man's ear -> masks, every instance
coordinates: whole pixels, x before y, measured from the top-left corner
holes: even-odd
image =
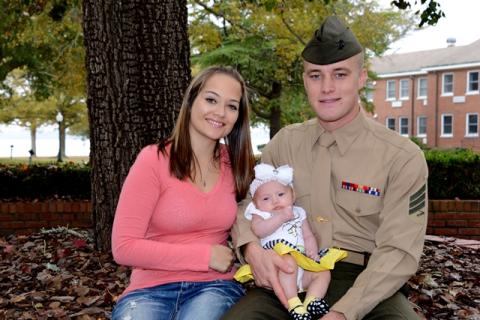
[[[366,69],[364,68],[362,68],[360,72],[358,86],[360,87],[357,89],[361,90],[361,89],[366,86],[367,79],[368,77],[368,73]]]

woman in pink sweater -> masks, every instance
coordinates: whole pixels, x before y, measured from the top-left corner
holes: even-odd
[[[124,183],[117,207],[112,234],[112,249],[115,260],[120,264],[132,267],[130,282],[114,309],[111,319],[187,319],[208,320],[217,319],[244,294],[243,287],[233,280],[235,255],[226,243],[229,231],[235,219],[238,201],[244,198],[253,174],[254,161],[249,130],[248,101],[246,86],[240,74],[230,67],[210,67],[193,79],[186,91],[181,110],[171,137],[157,145],[146,146],[139,154]]]

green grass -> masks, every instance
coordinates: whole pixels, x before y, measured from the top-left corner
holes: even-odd
[[[0,164],[30,164],[30,158],[28,157],[12,157],[14,158],[6,157],[0,157]],[[31,160],[31,164],[49,164],[47,163],[56,164],[57,162],[57,157],[33,157]],[[63,159],[63,163],[64,162],[85,163],[89,161],[89,156],[70,156]]]

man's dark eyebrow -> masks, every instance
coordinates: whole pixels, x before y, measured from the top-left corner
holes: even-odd
[[[338,67],[340,68],[335,68],[334,71],[338,71],[351,72],[351,69],[344,67]]]
[[[347,72],[351,72],[351,69],[344,67],[339,67],[332,70],[335,72],[342,71]],[[306,73],[308,74],[314,72],[324,73],[323,72],[323,71],[319,69],[313,68],[315,69],[308,70]]]

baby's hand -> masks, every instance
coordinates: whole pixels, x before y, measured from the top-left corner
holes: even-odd
[[[305,252],[308,257],[316,261],[319,259],[318,250],[318,246],[316,240],[312,237],[305,239]]]
[[[310,258],[315,261],[319,261],[319,257],[318,253],[313,250],[306,250],[306,255]]]
[[[293,211],[293,207],[291,206],[285,206],[287,207],[279,208],[277,209],[276,207],[273,211],[274,215],[275,214],[281,215],[283,217],[283,221],[285,222],[293,219],[294,217]]]

